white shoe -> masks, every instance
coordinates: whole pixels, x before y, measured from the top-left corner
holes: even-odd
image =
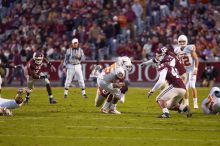
[[[106,114],[108,114],[108,111],[106,109],[102,108],[101,108],[100,112]]]
[[[194,109],[198,109],[198,104],[196,103],[194,103]]]
[[[111,109],[110,108],[109,113],[114,114],[120,114],[122,113],[115,109]]]

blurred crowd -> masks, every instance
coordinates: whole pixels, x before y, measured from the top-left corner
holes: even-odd
[[[52,60],[62,60],[66,49],[68,48],[72,38],[77,37],[85,53],[87,60],[97,60],[112,59],[117,56],[125,55],[130,57],[135,60],[144,60],[153,57],[156,49],[164,45],[171,47],[175,47],[178,35],[183,34],[187,35],[190,43],[196,44],[197,52],[201,60],[215,61],[220,60],[220,0],[126,0],[36,0],[0,0],[0,56],[4,56],[6,60],[13,60],[14,54],[19,53],[22,61],[28,61],[32,56],[34,51],[38,50],[42,50],[47,57]]]

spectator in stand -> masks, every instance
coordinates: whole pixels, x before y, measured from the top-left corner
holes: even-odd
[[[132,10],[134,11],[136,18],[136,22],[135,22],[137,27],[136,31],[139,36],[142,32],[142,22],[143,8],[139,1],[140,0],[134,0],[134,4],[132,6]]]
[[[203,70],[202,76],[202,80],[201,87],[213,87],[215,83],[216,78],[218,74],[217,70],[215,69],[217,68],[213,68],[215,67],[210,64],[208,62],[207,64],[204,71]]]
[[[13,69],[11,76],[9,78],[8,83],[10,86],[12,82],[18,75],[20,79],[20,86],[23,86],[24,82],[24,68],[21,58],[21,56],[18,50],[16,49],[14,50],[13,59],[13,65],[16,66],[20,66],[18,67]]]
[[[218,56],[218,45],[220,41],[219,37],[220,23],[220,2],[216,0],[209,1],[205,0],[200,1],[196,0],[179,0],[175,1],[167,0],[152,1],[140,0],[130,0],[104,1],[98,0],[94,1],[76,0],[51,1],[45,0],[39,0],[35,1],[31,0],[26,0],[21,2],[17,0],[9,1],[0,1],[3,7],[0,11],[0,42],[4,48],[5,52],[11,52],[13,48],[12,45],[14,41],[19,42],[18,45],[25,50],[30,50],[22,53],[24,55],[23,58],[29,60],[30,56],[32,57],[32,49],[44,48],[44,52],[46,52],[52,48],[57,50],[59,52],[66,41],[69,42],[71,37],[77,37],[84,44],[90,48],[87,59],[95,59],[95,54],[90,54],[95,51],[91,49],[96,47],[91,34],[94,28],[93,23],[96,23],[100,33],[106,32],[103,37],[105,44],[103,48],[107,48],[113,37],[114,47],[117,48],[124,45],[123,43],[128,41],[130,38],[136,42],[133,43],[140,43],[142,49],[146,41],[141,37],[147,32],[148,33],[146,39],[150,38],[152,41],[152,52],[157,49],[159,43],[154,41],[156,37],[164,44],[169,44],[171,40],[177,39],[178,34],[187,34],[190,43],[195,43],[202,58],[202,53],[207,46],[213,51],[214,55]],[[114,21],[112,34],[108,34],[103,24],[104,22],[111,22],[112,17]],[[132,30],[136,27],[139,34],[135,35]],[[110,59],[112,54],[111,53],[105,58]],[[67,40],[61,36],[67,35]],[[146,12],[143,11],[147,7]],[[212,57],[207,60],[214,59]],[[99,35],[92,35],[96,37]],[[115,56],[120,55],[116,53]],[[145,18],[145,12],[147,16]],[[108,31],[112,29],[111,27]]]

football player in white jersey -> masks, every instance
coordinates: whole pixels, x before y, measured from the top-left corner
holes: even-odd
[[[220,112],[220,88],[216,87],[213,87],[210,92],[207,98],[204,99],[201,106],[203,113],[208,114],[219,114]]]
[[[31,92],[30,91],[28,88],[22,88],[18,89],[18,91],[14,99],[10,99],[0,98],[0,117],[1,115],[4,116],[11,116],[13,115],[11,111],[9,110],[12,109],[13,109],[21,107],[23,103],[23,99],[22,97],[23,93],[27,92]]]
[[[193,98],[194,108],[196,109],[198,108],[197,97],[197,91],[196,86],[195,88],[197,74],[199,62],[196,51],[196,49],[195,45],[189,44],[188,46],[188,40],[186,36],[184,35],[180,35],[178,38],[178,43],[179,47],[177,48],[175,48],[174,52],[177,54],[180,60],[184,65],[186,70],[186,76],[184,80],[185,80],[186,88],[187,90],[186,95],[184,100],[185,104],[189,105],[189,94],[188,90],[191,88],[192,88]]]
[[[116,106],[117,101],[120,100],[120,99],[122,96],[120,88],[121,88],[126,85],[125,84],[124,82],[125,76],[125,71],[131,71],[132,69],[132,64],[130,58],[129,58],[125,56],[124,57],[120,57],[120,59],[116,62],[110,66],[103,69],[99,76],[98,75],[97,81],[98,87],[110,93],[108,97],[101,110],[101,112],[106,113],[121,114],[121,112],[117,111]],[[109,112],[108,110],[109,107]]]

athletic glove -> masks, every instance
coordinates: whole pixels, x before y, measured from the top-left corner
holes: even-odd
[[[154,92],[151,90],[147,93],[147,97],[149,98]]]
[[[49,77],[46,75],[40,75],[40,79],[45,79]]]

